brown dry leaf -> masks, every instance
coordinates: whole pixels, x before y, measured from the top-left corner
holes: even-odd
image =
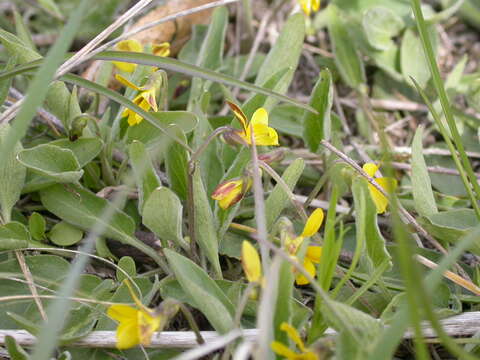
[[[171,46],[172,55],[175,55],[189,38],[191,31],[193,25],[200,24],[208,24],[212,13],[213,9],[208,9],[190,15],[181,17],[173,21],[167,22],[137,34],[132,37],[144,44],[170,42]],[[175,13],[203,5],[215,1],[213,0],[170,0],[163,5],[155,9],[140,19],[132,26],[132,30]]]

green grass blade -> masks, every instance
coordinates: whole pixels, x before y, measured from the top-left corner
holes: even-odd
[[[317,113],[311,106],[302,103],[287,96],[283,95],[253,84],[238,80],[230,76],[206,69],[171,58],[165,57],[160,57],[153,55],[141,53],[113,51],[105,51],[95,56],[95,59],[102,60],[129,62],[139,64],[159,67],[163,69],[188,75],[193,77],[197,77],[231,86],[236,86],[243,89],[273,97],[277,99],[291,104],[312,112]]]
[[[432,80],[440,101],[450,130],[456,147],[459,153],[463,165],[475,192],[476,199],[480,201],[480,187],[470,162],[467,155],[460,135],[456,125],[451,105],[438,67],[430,38],[428,35],[427,26],[421,8],[420,0],[411,0],[412,7],[420,36],[432,76]]]

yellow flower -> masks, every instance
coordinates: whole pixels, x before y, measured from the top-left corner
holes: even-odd
[[[143,52],[143,46],[138,41],[133,39],[128,39],[130,40],[125,40],[121,41],[116,44],[115,49],[119,51],[138,52]],[[122,71],[130,73],[136,69],[137,64],[117,61],[113,61],[113,63],[116,67]]]
[[[369,183],[368,185],[371,196],[375,204],[378,214],[384,213],[386,210],[388,204],[388,200],[379,190]],[[397,187],[397,183],[396,179],[387,177],[381,177],[379,178],[375,178],[375,181],[388,193],[393,193]],[[363,165],[363,169],[370,177],[374,177],[379,168],[376,164],[372,163],[367,163]]]
[[[216,189],[212,193],[211,197],[219,202],[219,206],[224,210],[235,204],[241,200],[248,191],[252,185],[252,178],[244,179],[237,178],[230,180],[226,181],[218,185]]]
[[[130,39],[121,41],[116,44],[115,49],[119,51],[136,52],[143,52],[144,49],[142,44],[138,41],[134,39]],[[168,57],[170,54],[170,45],[168,42],[164,42],[160,44],[152,44],[152,53],[157,56],[164,57]],[[119,69],[124,72],[131,73],[136,69],[137,65],[138,64],[117,61],[113,61],[113,64]],[[154,67],[154,72],[156,69]]]
[[[158,107],[156,101],[156,87],[154,83],[149,81],[147,85],[143,87],[139,87],[134,84],[126,79],[122,75],[116,74],[116,79],[125,86],[133,89],[140,92],[133,100],[133,102],[144,110],[148,112],[151,108],[156,112],[158,111]],[[122,117],[128,117],[128,124],[131,126],[138,124],[143,120],[143,117],[138,114],[130,109],[126,108],[122,113]]]
[[[253,115],[251,120],[249,123],[246,116],[240,108],[234,103],[227,101],[227,102],[235,116],[242,126],[242,130],[238,131],[238,134],[246,144],[251,145],[251,133],[253,129],[255,144],[263,146],[275,145],[279,145],[277,132],[272,128],[268,126],[268,114],[265,108],[258,108]]]
[[[285,247],[288,253],[292,256],[296,256],[297,253],[305,237],[311,237],[317,232],[322,224],[324,217],[323,209],[316,209],[309,217],[300,236],[293,238],[288,237],[285,243]],[[308,246],[303,262],[304,269],[314,278],[316,274],[316,268],[315,264],[319,264],[322,252],[322,247],[318,246]],[[296,274],[296,285],[305,285],[309,283],[309,281],[305,276],[300,273]]]
[[[241,256],[242,266],[248,281],[256,283],[261,283],[262,279],[262,271],[260,259],[259,255],[257,251],[253,245],[248,241],[244,240],[242,244],[242,252]]]
[[[153,44],[152,49],[153,54],[157,56],[164,57],[168,57],[170,54],[170,43],[166,42],[164,42],[160,44]]]
[[[289,360],[320,360],[319,356],[315,352],[310,349],[306,347],[299,334],[297,330],[289,324],[283,321],[280,326],[281,330],[287,333],[287,335],[296,345],[300,353],[294,351],[285,345],[277,341],[272,341],[271,346],[272,350],[277,354]]]
[[[320,0],[299,0],[300,5],[305,14],[308,16],[310,15],[311,11],[315,12],[319,10],[320,6]]]
[[[165,320],[160,314],[153,309],[148,308],[143,305],[133,291],[128,281],[126,281],[128,288],[137,308],[125,305],[113,305],[109,307],[107,313],[109,317],[119,322],[116,335],[117,339],[117,349],[125,349],[130,348],[139,344],[145,345],[149,345],[153,334],[158,329],[164,326]]]

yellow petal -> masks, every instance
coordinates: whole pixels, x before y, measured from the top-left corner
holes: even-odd
[[[308,246],[307,251],[305,256],[312,262],[315,263],[319,263],[320,261],[321,256],[322,252],[322,247],[320,246]]]
[[[321,2],[321,0],[312,0],[312,10],[315,12],[319,10]]]
[[[318,209],[314,210],[307,220],[301,236],[306,237],[310,237],[317,233],[319,229],[322,224],[324,217],[324,213],[322,209],[320,208],[316,208]]]
[[[130,306],[126,305],[116,304],[118,305],[113,305],[109,307],[107,311],[107,315],[111,318],[120,322],[124,321],[128,321],[132,319],[136,319],[138,310]]]
[[[247,126],[248,120],[246,116],[243,112],[240,107],[233,103],[227,100],[228,101],[226,101],[229,106],[237,119],[240,123],[245,133],[247,130]]]
[[[156,92],[155,88],[152,87],[152,88],[145,91],[142,91],[140,95],[149,105],[149,109],[150,107],[156,112],[158,112],[158,106],[157,106],[155,94]]]
[[[251,137],[250,132],[252,128],[254,132],[255,144],[261,146],[279,146],[278,139],[278,135],[275,129],[271,128],[264,124],[251,124],[248,128],[245,135],[247,143],[251,145]]]
[[[164,42],[160,44],[154,44],[152,48],[152,51],[154,55],[162,57],[168,57],[170,54],[170,43],[166,42]]]
[[[141,52],[143,51],[143,47],[140,42],[134,39],[129,39],[118,42],[115,47],[117,51],[121,51],[136,52]]]
[[[283,344],[277,341],[273,341],[271,344],[271,349],[277,354],[289,360],[296,360],[299,354],[296,353]]]
[[[139,52],[143,52],[143,46],[136,40],[131,39],[129,40],[123,40],[116,44],[115,49],[120,51]],[[117,61],[113,61],[113,64],[122,71],[130,73],[136,69],[137,64]]]
[[[219,205],[222,209],[226,209],[233,205],[242,199],[244,192],[243,180],[232,180],[223,183],[218,186],[214,191],[211,196],[215,200],[219,201]]]
[[[386,197],[370,183],[368,185],[371,197],[375,204],[378,214],[384,213],[388,205],[388,198]],[[386,178],[380,178],[374,179],[387,193],[391,193],[395,191],[397,184],[396,179],[390,178],[384,177]]]
[[[311,11],[311,1],[313,0],[299,0],[300,5],[302,9],[307,16],[309,16]]]
[[[250,122],[253,126],[261,124],[262,125],[268,126],[268,113],[266,109],[264,108],[258,108],[254,113]]]
[[[280,330],[286,332],[288,337],[297,345],[301,352],[305,352],[305,347],[303,342],[301,339],[299,334],[297,330],[289,324],[285,322],[282,322],[280,326]]]
[[[379,167],[376,164],[372,163],[366,163],[363,165],[363,169],[370,177],[374,177],[376,172],[377,172]]]
[[[304,261],[303,265],[304,269],[308,272],[310,276],[314,277],[316,273],[315,265],[307,258],[305,258]],[[304,285],[309,284],[309,281],[303,274],[299,273],[296,277],[296,284],[299,285]]]
[[[260,258],[258,253],[254,246],[248,241],[243,241],[242,246],[242,254],[241,258],[242,262],[242,266],[248,281],[251,282],[255,282],[260,283],[262,275],[262,272]]]
[[[125,86],[133,89],[138,91],[142,91],[142,88],[139,87],[131,82],[121,75],[120,74],[116,74],[115,76],[116,80],[123,84]]]
[[[116,334],[117,341],[116,345],[118,349],[127,349],[137,345],[141,342],[138,335],[138,323],[136,319],[135,321],[123,322],[118,326]]]
[[[139,340],[142,345],[149,345],[151,341],[151,337],[160,326],[161,322],[161,316],[153,316],[148,313],[149,312],[141,311],[138,314],[138,336]]]

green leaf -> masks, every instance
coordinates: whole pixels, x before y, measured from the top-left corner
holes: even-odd
[[[285,191],[284,187],[277,183],[265,202],[266,214],[265,212],[267,229],[271,230],[275,222],[285,208],[290,203],[290,195]],[[288,186],[290,190],[293,190],[305,167],[304,159],[298,158],[288,166],[282,175],[282,178]]]
[[[360,86],[365,83],[365,76],[363,62],[357,50],[356,44],[348,32],[348,24],[342,17],[341,10],[336,6],[332,4],[329,7],[328,29],[332,42],[335,62],[340,73],[347,85],[355,89],[360,90]]]
[[[61,246],[70,246],[75,244],[82,240],[83,236],[83,231],[65,222],[61,221],[53,226],[48,235],[49,239],[55,244]]]
[[[0,227],[0,250],[13,250],[17,249],[26,248],[30,239],[30,235],[27,229],[23,224],[16,222],[10,222]]]
[[[22,148],[21,144],[17,143],[14,147],[14,151],[12,152],[6,157],[4,162],[0,162],[0,207],[1,213],[0,213],[4,223],[10,222],[11,217],[11,212],[14,205],[19,199],[25,181],[26,169],[23,165],[18,162],[16,158],[17,154]],[[0,125],[0,148],[1,148],[9,131],[9,124]]]
[[[182,222],[183,218],[182,213],[182,205],[175,193],[168,188],[164,187],[159,187],[152,192],[151,195],[146,202],[142,214],[142,220],[143,224],[157,235],[162,243],[163,247],[169,248],[169,242],[172,242],[180,246],[185,247],[185,246],[182,234]]]
[[[188,179],[187,176],[189,156],[187,150],[175,142],[171,142],[170,146],[167,149],[165,155],[165,161],[166,171],[169,181],[171,189],[183,200],[186,200],[187,196]],[[172,125],[172,131],[176,131],[176,136],[186,142],[187,142],[186,138],[183,132],[180,128],[173,129],[176,125]]]
[[[204,314],[216,331],[220,333],[226,333],[234,328],[234,324],[233,320],[234,318],[235,310],[233,305],[225,294],[211,278],[207,274],[204,270],[187,258],[168,249],[163,250],[176,277],[184,291],[188,294],[193,304]]]
[[[19,345],[17,343],[14,337],[13,337],[9,335],[5,336],[5,346],[8,352],[8,353],[12,360],[30,360],[30,357],[28,353]]]
[[[33,212],[29,218],[28,222],[29,228],[29,230],[33,238],[34,239],[39,241],[43,240],[45,236],[46,226],[46,221],[44,217],[40,214],[36,212]]]
[[[262,85],[270,79],[277,73],[287,68],[294,70],[297,68],[299,59],[303,46],[305,34],[305,19],[303,14],[298,13],[290,16],[281,31],[273,46],[259,71],[255,81],[255,85]],[[284,93],[288,88],[295,72],[291,71],[286,77],[282,79],[282,86],[276,90],[280,93]]]
[[[82,137],[72,142],[68,139],[60,139],[52,141],[47,144],[52,145],[65,149],[68,149],[72,151],[78,161],[80,168],[82,168],[93,160],[99,154],[102,149],[104,145],[102,140],[98,138],[92,138]]]
[[[401,71],[405,79],[409,83],[411,83],[410,76],[417,81],[421,88],[425,88],[425,87],[431,76],[430,70],[424,52],[421,40],[413,30],[407,29],[403,36],[401,46],[401,55],[400,59]]]
[[[70,129],[71,120],[82,113],[75,95],[70,93],[63,81],[53,81],[49,86],[45,101],[46,108],[60,119],[65,129]]]
[[[128,128],[126,135],[127,141],[130,142],[134,140],[138,140],[148,146],[161,143],[165,143],[167,140],[161,129],[161,128],[168,132],[170,138],[176,138],[186,143],[185,137],[183,133],[189,133],[196,128],[198,120],[197,116],[191,112],[181,111],[164,111],[166,112],[149,113],[152,117],[154,124],[148,121],[143,121],[139,124]],[[181,130],[183,134],[178,131]]]
[[[13,78],[10,78],[4,81],[0,81],[0,104],[5,104],[5,99],[6,101],[8,94],[9,96],[9,91],[12,84]],[[9,56],[9,57],[3,69],[4,71],[8,71],[14,68],[17,62],[17,57],[18,56],[14,55],[13,56]]]
[[[85,231],[89,231],[96,226],[97,223],[104,223],[103,217],[106,211],[110,211],[109,207],[112,206],[108,201],[77,185],[70,185],[67,187],[60,185],[55,185],[41,191],[40,192],[41,201],[46,209],[61,219]],[[103,233],[98,235],[107,237],[135,247],[156,261],[161,266],[165,265],[163,260],[155,250],[133,236],[135,229],[135,224],[131,217],[127,215],[119,209],[114,209],[109,222],[105,226]]]
[[[456,209],[454,210],[444,211],[426,216],[425,222],[423,221],[426,228],[433,236],[445,241],[453,243],[457,243],[459,239],[468,234],[472,231],[474,227],[478,225],[478,220],[473,210],[469,209]],[[477,242],[471,250],[478,255],[480,254],[480,244]]]
[[[144,144],[138,141],[133,141],[129,147],[129,156],[135,179],[138,191],[138,204],[139,212],[142,213],[143,206],[155,189],[161,185],[161,183],[157,176],[151,160],[145,148]]]
[[[399,16],[393,11],[386,7],[380,6],[369,8],[363,15],[362,22],[363,29],[370,45],[378,50],[388,50],[393,44],[392,37],[397,36],[404,27],[405,25],[401,17]]]
[[[328,306],[322,306],[322,311],[330,326],[339,332],[341,337],[346,336],[351,341],[353,346],[350,347],[356,356],[346,358],[363,359],[367,359],[370,347],[381,333],[383,329],[382,324],[376,319],[367,314],[347,305],[336,301],[330,300]],[[334,308],[334,313],[329,309]],[[340,350],[345,352],[345,349]],[[345,341],[345,339],[340,340]]]
[[[391,257],[386,248],[386,241],[383,237],[379,229],[377,221],[377,212],[375,204],[372,199],[369,191],[368,184],[365,179],[357,177],[353,180],[352,191],[354,199],[355,209],[356,231],[357,245],[362,253],[366,252],[367,256],[375,267],[381,266],[384,261],[388,261],[391,267]]]
[[[106,51],[95,56],[95,59],[112,61],[123,61],[146,65],[159,67],[166,70],[177,72],[194,77],[198,77],[207,80],[209,80],[227,85],[239,87],[246,90],[274,97],[278,100],[293,104],[309,111],[314,111],[311,107],[291,98],[265,88],[242,81],[238,80],[234,78],[214,71],[198,67],[194,65],[188,64],[172,58],[166,57],[160,57],[148,54],[128,52],[110,51]]]
[[[218,241],[215,224],[214,223],[214,218],[202,180],[200,171],[198,168],[193,175],[193,192],[194,204],[195,234],[196,240],[204,253],[211,263],[215,271],[217,277],[222,278],[222,273],[219,261],[218,250]]]
[[[330,138],[331,122],[330,114],[332,105],[333,95],[332,78],[329,69],[325,69],[320,72],[318,80],[312,92],[310,104],[319,114],[305,113],[303,120],[304,127],[303,130],[303,136],[311,152],[317,152],[319,148],[321,140]]]
[[[412,192],[416,211],[423,216],[428,216],[437,213],[438,211],[433,192],[431,182],[423,154],[423,148],[422,144],[423,134],[423,127],[418,127],[413,140],[412,145]]]
[[[41,56],[28,45],[24,43],[21,39],[14,35],[0,28],[0,41],[10,55],[11,56],[16,56],[18,64],[22,64],[31,62],[41,58]]]
[[[118,267],[124,271],[124,272],[123,272],[118,269],[116,271],[116,275],[117,281],[121,283],[123,280],[127,279],[126,275],[123,273],[126,272],[132,278],[136,276],[137,275],[136,266],[135,262],[132,257],[128,256],[123,256],[118,262]]]
[[[70,150],[47,144],[43,144],[31,148],[20,151],[17,156],[19,162],[32,171],[43,176],[50,178],[59,183],[67,183],[76,182],[83,176],[83,170],[80,169],[80,165],[73,152]]]
[[[277,296],[275,308],[273,325],[274,331],[274,339],[282,343],[288,343],[288,338],[285,332],[280,329],[280,325],[284,322],[291,323],[293,297],[292,299],[295,278],[292,269],[292,265],[286,261],[282,261],[280,266]]]
[[[22,17],[18,11],[14,10],[13,15],[14,13],[15,25],[15,29],[18,36],[23,42],[24,44],[28,46],[32,49],[35,50],[35,46],[32,39],[32,36],[28,27],[25,23]]]

